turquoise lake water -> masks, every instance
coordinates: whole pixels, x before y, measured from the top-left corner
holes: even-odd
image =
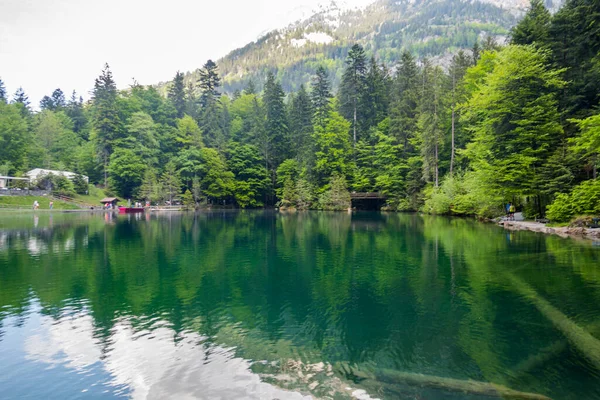
[[[469,380],[496,384],[511,390],[558,399],[600,399],[600,319],[600,243],[523,232],[509,233],[495,226],[467,220],[393,213],[322,213],[228,212],[188,214],[106,215],[49,213],[0,215],[0,399],[107,399],[111,398],[186,399],[490,399],[481,392],[461,390]]]

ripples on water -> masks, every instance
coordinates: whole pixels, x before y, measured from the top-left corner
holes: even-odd
[[[600,399],[600,348],[593,347],[600,342],[600,249],[592,243],[526,233],[507,233],[493,226],[477,224],[465,220],[390,214],[225,212],[221,213],[129,216],[46,214],[0,218],[0,398],[125,398],[280,399],[331,398],[482,399],[482,390],[466,393],[465,380],[497,383],[511,389],[561,399]],[[555,321],[563,317],[584,335],[588,349]]]

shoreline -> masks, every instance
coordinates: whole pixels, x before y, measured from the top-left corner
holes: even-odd
[[[556,227],[549,227],[544,224],[539,222],[523,221],[499,221],[498,225],[509,231],[528,231],[552,235],[556,235],[565,238],[574,238],[594,240],[600,239],[600,229],[584,228]]]

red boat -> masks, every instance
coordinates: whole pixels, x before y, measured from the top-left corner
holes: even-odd
[[[144,212],[144,208],[142,207],[118,207],[119,211],[119,214],[127,214],[138,213],[142,213]]]

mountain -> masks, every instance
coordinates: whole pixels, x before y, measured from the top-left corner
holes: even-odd
[[[318,65],[325,65],[335,88],[339,84],[348,49],[355,43],[361,44],[368,53],[380,61],[393,66],[405,49],[418,56],[434,58],[440,64],[459,49],[470,49],[476,41],[490,35],[500,42],[506,41],[508,33],[528,7],[528,0],[378,0],[363,8],[348,9],[333,1],[327,6],[323,6],[311,16],[292,24],[285,28],[272,31],[243,47],[233,51],[217,62],[223,80],[224,92],[229,93],[243,89],[251,78],[259,89],[264,81],[267,71],[275,71],[286,91],[297,90],[300,85],[308,83]],[[186,80],[198,80],[197,70],[186,74]],[[548,1],[548,5],[552,10],[561,0]]]

